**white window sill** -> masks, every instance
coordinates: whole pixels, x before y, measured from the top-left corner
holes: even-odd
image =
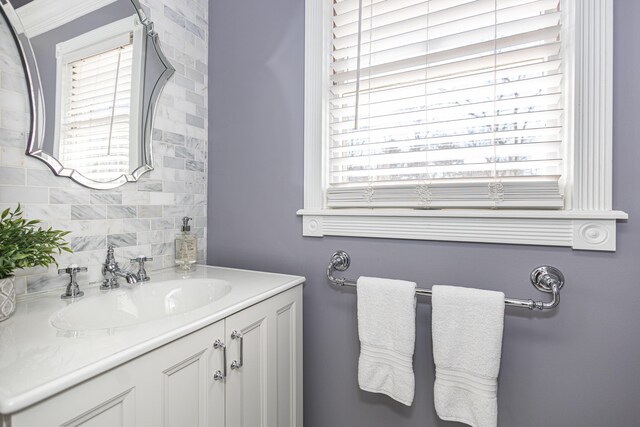
[[[493,210],[443,210],[351,209],[301,209],[297,213],[303,217],[303,235],[316,237],[329,236],[344,236],[447,241],[562,246],[583,250],[616,251],[616,221],[627,219],[628,215],[621,211],[593,211]]]

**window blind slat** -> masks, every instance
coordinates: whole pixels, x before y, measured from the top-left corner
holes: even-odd
[[[368,39],[370,35],[365,31],[381,29],[383,35],[385,27],[420,17],[425,22],[429,21],[429,25],[434,26],[483,14],[497,11],[498,23],[505,16],[515,15],[526,16],[536,10],[540,13],[559,8],[559,0],[497,0],[448,0],[414,1],[387,0],[374,4],[372,11],[368,6],[369,2],[363,1],[362,27],[363,33]],[[351,36],[358,33],[358,13],[357,9],[350,14],[347,20],[334,9],[334,21],[333,34],[336,39]],[[525,8],[517,10],[519,6],[523,6]]]
[[[515,47],[538,42],[552,42],[557,39],[560,30],[556,25],[542,29],[513,35],[493,40],[482,41],[477,43],[467,44],[475,39],[469,38],[467,42],[461,41],[455,45],[451,39],[442,42],[448,42],[452,44],[441,46],[430,45],[428,52],[426,42],[421,42],[371,54],[361,56],[363,64],[371,64],[361,68],[360,73],[361,79],[367,79],[371,76],[395,72],[399,70],[416,67],[423,67],[427,64],[436,64],[454,61],[459,58],[466,58],[482,56],[489,56],[493,59],[495,48],[499,52]],[[355,59],[334,62],[334,70],[333,81],[338,83],[345,82],[355,79],[358,73]],[[467,34],[462,38],[467,39]],[[437,50],[439,46],[442,50]],[[427,77],[429,67],[427,67]]]
[[[423,155],[424,161],[430,165],[437,165],[437,162],[448,161],[457,161],[464,162],[470,159],[484,158],[486,163],[492,162],[495,158],[520,157],[517,161],[556,159],[560,157],[556,141],[540,142],[525,144],[513,144],[494,147],[492,145],[458,148],[431,150]],[[415,154],[419,152],[423,153],[428,150],[414,150],[405,152],[367,154],[339,157],[332,157],[332,171],[347,170],[351,167],[355,166],[359,167],[364,166],[372,167],[373,165],[398,162],[410,162],[419,157]],[[475,163],[483,163],[474,160]],[[423,146],[421,148],[429,148]]]
[[[493,177],[497,169],[498,177],[503,173],[509,176],[519,176],[511,174],[517,170],[518,174],[529,175],[552,175],[562,159],[542,159],[527,161],[501,161],[493,163],[469,163],[458,165],[432,165],[426,172],[425,162],[416,162],[404,165],[382,165],[378,167],[344,171],[337,171],[331,172],[332,176],[344,179],[348,182],[369,182],[372,176],[378,183],[386,181],[398,181],[398,177],[402,176],[406,179],[417,179],[424,180],[481,177]]]
[[[131,81],[132,71],[131,67],[127,66],[123,66],[118,70],[110,70],[105,73],[103,69],[101,73],[92,74],[90,79],[77,75],[73,75],[71,86],[73,88],[83,88],[87,86],[91,87],[95,87],[100,85],[109,84],[112,86],[116,73],[122,81],[118,84],[123,84]]]
[[[82,146],[83,148],[89,144],[85,144],[88,140],[92,141],[91,146],[101,147],[105,148],[108,144],[109,139],[100,135],[89,134],[84,136],[76,135],[67,135],[66,141],[68,146],[72,146],[74,145],[78,147]],[[119,130],[115,128],[112,133],[112,140],[128,140],[128,129]]]
[[[72,74],[72,78],[81,77],[93,77],[100,74],[102,72],[114,72],[120,69],[130,68],[132,65],[133,59],[131,54],[126,54],[119,57],[117,55],[112,58],[107,58],[103,60],[98,60],[94,62],[85,64],[78,64],[73,66]],[[117,62],[120,58],[120,63]]]
[[[560,12],[549,13],[542,15],[536,14],[534,10],[529,13],[533,16],[524,16],[520,13],[514,13],[527,8],[521,6],[511,15],[504,16],[498,25],[494,26],[495,13],[490,12],[435,26],[431,25],[427,28],[425,19],[415,19],[394,24],[393,28],[386,28],[385,37],[380,37],[380,30],[369,30],[367,34],[363,34],[361,42],[361,51],[370,53],[399,47],[417,40],[422,40],[434,46],[445,45],[457,39],[467,40],[490,39],[496,34],[500,38],[513,34],[526,32],[541,28],[557,26],[560,19]],[[354,43],[345,44],[343,40],[333,40],[334,50],[332,54],[335,62],[357,56],[357,37]],[[370,37],[374,34],[378,35],[374,40]],[[464,32],[460,32],[460,28],[464,28]]]
[[[450,95],[454,97],[459,96],[462,91],[480,89],[486,86],[495,84],[498,92],[507,92],[507,86],[511,85],[526,90],[533,87],[548,85],[552,86],[562,75],[560,71],[561,60],[553,60],[521,66],[493,71],[469,74],[458,77],[446,78],[428,82],[421,81],[362,91],[360,99],[360,105],[372,104],[405,99],[417,96],[423,97],[428,94],[425,103],[433,97]],[[349,93],[342,96],[335,96],[330,99],[330,108],[332,112],[344,108],[354,107],[355,103],[355,96]],[[531,79],[545,79],[538,83]]]
[[[127,114],[123,114],[111,116],[110,112],[108,117],[101,116],[103,117],[77,119],[73,121],[69,121],[67,122],[69,129],[76,131],[84,129],[90,130],[92,129],[96,130],[103,126],[110,126],[111,123],[116,124],[120,123],[127,124],[129,119],[128,111]]]
[[[519,129],[524,129],[537,123],[545,126],[562,118],[562,109],[528,113],[527,112],[497,116],[493,115],[484,117],[479,117],[433,122],[429,127],[433,134],[434,129],[440,131],[446,130],[450,131],[450,135],[473,133],[477,130],[485,132],[490,131],[498,133],[503,130],[515,130],[506,128],[507,126]],[[359,138],[366,138],[370,140],[382,140],[389,135],[427,133],[428,129],[423,123],[381,127],[371,127],[367,129],[354,129],[344,132],[331,134],[331,140],[338,141],[353,140]]]
[[[479,73],[485,73],[495,65],[500,68],[507,67],[515,67],[527,62],[544,62],[558,55],[561,47],[560,43],[551,43],[545,45],[530,47],[502,53],[495,56],[485,56],[478,58],[465,59],[441,65],[437,65],[429,67],[429,81],[441,79],[446,81],[446,78],[455,78],[468,75],[472,76]],[[409,84],[425,83],[425,73],[424,69],[417,69],[401,70],[396,73],[360,80],[360,90],[364,92],[378,89],[402,86]],[[336,97],[354,93],[356,86],[355,81],[341,84],[334,84],[330,90],[332,95]]]
[[[115,88],[115,94],[119,92],[125,94],[131,88],[131,84],[130,73],[128,76],[124,76],[123,81],[118,83],[118,86],[114,88],[113,80],[115,79],[115,74],[110,82],[105,82],[92,87],[91,82],[85,82],[79,87],[74,87],[71,89],[70,100],[73,102],[81,101],[90,99],[94,97],[100,97],[108,95],[113,96],[114,90]]]
[[[507,93],[496,96],[492,91],[470,93],[468,98],[442,96],[430,101],[430,105],[425,105],[424,98],[417,96],[401,100],[376,104],[365,104],[360,106],[360,129],[366,128],[368,123],[373,122],[378,126],[388,123],[400,124],[406,122],[418,122],[429,123],[446,120],[455,120],[467,117],[489,116],[494,114],[494,108],[503,115],[510,110],[525,110],[529,112],[550,109],[557,109],[562,97],[559,85],[548,89],[544,87],[523,93]],[[341,132],[353,128],[354,111],[355,107],[340,109],[339,113],[330,112],[333,119],[331,126],[333,133]]]
[[[391,165],[379,168],[332,172],[331,177],[350,183],[362,182],[366,184],[373,179],[376,183],[395,182],[409,179],[430,181],[434,180],[464,178],[486,178],[508,176],[525,176],[550,175],[557,174],[557,168],[562,160],[559,159],[552,159],[548,160],[536,160],[524,162],[516,162],[504,161],[493,163],[471,163],[459,165],[440,165],[430,166],[427,173],[424,162],[416,162],[410,165]]]
[[[412,0],[398,0],[377,2],[370,6],[370,2],[363,0],[362,23],[362,28],[377,28],[397,22],[405,21],[416,16],[428,16],[435,26],[438,22],[443,22],[482,13],[487,9],[489,1],[492,10],[496,0],[432,0],[428,1]],[[357,32],[358,20],[358,9],[344,14],[335,14],[334,19],[334,33],[338,36]],[[523,3],[532,0],[512,0],[510,1]]]
[[[338,158],[362,155],[382,153],[414,151],[461,149],[469,147],[493,145],[494,141],[497,145],[524,144],[542,142],[560,142],[562,138],[562,127],[545,127],[501,132],[494,140],[494,132],[488,132],[482,133],[432,138],[425,138],[401,140],[396,140],[389,142],[375,142],[362,144],[344,145],[335,145],[330,148],[330,156]]]
[[[131,54],[128,55],[116,56],[112,58],[108,58],[107,60],[100,60],[90,64],[79,64],[73,66],[71,75],[73,79],[92,78],[102,73],[111,72],[116,72],[120,70],[130,69],[132,67],[133,59]]]
[[[453,32],[457,32],[453,25],[461,28],[478,28],[478,22],[486,22],[486,16],[494,16],[493,9],[494,0],[486,0],[482,6],[481,2],[474,3],[483,8],[476,13],[466,17],[458,16],[458,20],[452,25],[445,25],[449,22],[438,18],[437,14],[426,15],[422,14],[412,15],[407,19],[372,28],[364,27],[361,35],[361,39],[363,44],[417,30],[427,29],[427,19],[430,24],[428,33],[433,37],[447,29]],[[510,9],[504,14],[498,14],[498,23],[514,18],[523,19],[523,17],[539,15],[541,11],[557,9],[558,0],[543,0],[517,5],[511,5]],[[354,33],[334,38],[332,42],[334,49],[333,56],[341,57],[336,52],[358,45],[357,25]]]
[[[69,111],[69,121],[83,120],[84,117],[94,118],[104,116],[104,114],[113,108],[113,104],[108,104],[104,102],[98,103],[90,103],[85,106],[79,107],[81,106],[76,107]],[[130,102],[130,97],[125,99],[118,99],[115,106],[116,115],[128,113],[128,102]]]

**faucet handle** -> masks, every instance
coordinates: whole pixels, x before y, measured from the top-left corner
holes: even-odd
[[[153,261],[153,258],[142,255],[141,255],[136,258],[134,258],[130,259],[130,263],[138,263],[139,267],[139,269],[137,275],[139,280],[145,282],[143,281],[148,281],[151,279],[150,278],[147,274],[145,267],[145,262],[148,261]]]
[[[108,244],[107,247],[107,253],[105,261],[105,264],[117,264],[116,259],[115,261],[114,249],[116,247],[112,244]]]
[[[58,273],[59,275],[64,274],[68,274],[72,275],[79,272],[86,272],[88,271],[87,267],[79,267],[75,264],[71,264],[66,268],[62,269],[58,269]]]
[[[76,278],[78,272],[86,272],[88,271],[87,267],[79,267],[75,264],[71,264],[66,268],[62,269],[58,269],[58,274],[69,274],[70,279],[65,292],[61,296],[62,299],[67,299],[84,296],[84,292],[80,291]]]

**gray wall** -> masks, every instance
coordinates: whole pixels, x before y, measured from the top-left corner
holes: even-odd
[[[11,0],[11,2],[14,8],[16,8],[16,9],[25,5],[29,3],[34,0]]]
[[[432,357],[429,302],[419,301],[417,313],[417,339],[414,366],[417,379],[414,405],[408,408],[384,396],[359,391],[357,384],[358,346],[355,292],[330,288],[323,273],[332,250],[342,247],[353,256],[349,276],[370,275],[415,280],[422,286],[442,282],[499,290],[513,297],[541,297],[528,283],[528,272],[539,264],[552,264],[562,269],[568,279],[560,308],[552,313],[530,313],[510,308],[506,316],[501,370],[499,380],[499,420],[501,426],[636,426],[640,417],[640,261],[640,194],[634,177],[640,157],[637,71],[640,67],[639,31],[640,1],[615,1],[614,162],[615,208],[627,211],[632,219],[618,224],[618,249],[616,253],[583,252],[562,248],[348,238],[302,238],[301,219],[294,214],[303,204],[303,66],[304,0],[236,1],[214,1],[210,10],[210,124],[208,260],[210,264],[299,274],[307,277],[304,300],[304,376],[305,427],[352,426],[445,426],[454,424],[438,420],[433,407],[434,367]]]

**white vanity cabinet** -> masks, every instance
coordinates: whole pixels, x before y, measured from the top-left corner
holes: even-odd
[[[101,374],[21,411],[4,418],[4,425],[13,427],[58,426],[111,427],[125,426],[150,427],[162,426],[175,427],[205,426],[210,427],[302,427],[302,286],[298,285],[286,291],[282,292]],[[216,378],[215,372],[224,373],[225,350],[220,346],[213,346],[217,339],[226,345],[226,378]]]

